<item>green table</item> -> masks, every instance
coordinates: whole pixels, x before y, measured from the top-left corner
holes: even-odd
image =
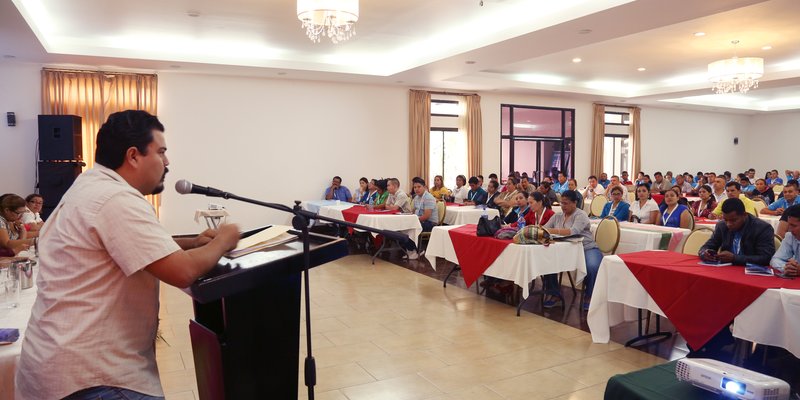
[[[687,382],[681,382],[677,380],[675,373],[676,360],[668,363],[629,373],[613,376],[607,383],[604,398],[608,400],[626,400],[630,399],[657,400],[672,400],[719,399],[723,397],[693,386]]]

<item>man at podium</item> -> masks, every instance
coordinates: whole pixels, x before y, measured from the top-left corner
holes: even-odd
[[[209,230],[194,238],[175,241],[159,222],[152,207],[143,196],[162,192],[168,164],[163,126],[156,117],[145,112],[131,110],[111,114],[97,134],[96,166],[78,177],[41,231],[37,297],[25,336],[16,377],[16,399],[68,399],[127,398],[162,399],[163,395],[156,364],[154,343],[158,321],[158,298],[159,280],[178,287],[187,287],[212,268],[223,254],[237,245],[239,234],[236,225],[224,225],[216,231]]]

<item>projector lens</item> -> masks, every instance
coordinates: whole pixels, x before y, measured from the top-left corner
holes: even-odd
[[[732,380],[728,378],[723,378],[722,380],[721,387],[727,391],[727,392],[741,395],[745,394],[746,385],[742,383]]]

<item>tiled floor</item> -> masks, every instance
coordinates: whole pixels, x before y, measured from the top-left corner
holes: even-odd
[[[666,362],[662,358],[616,344],[594,344],[586,331],[528,312],[516,318],[513,307],[451,284],[444,290],[441,281],[412,270],[431,267],[421,262],[408,264],[406,268],[379,259],[373,267],[366,255],[354,255],[312,270],[311,276],[314,355],[318,366],[317,399],[460,399],[600,399],[609,376]],[[158,362],[167,399],[197,399],[188,324],[192,311],[189,296],[176,289],[162,284],[161,330],[165,341],[158,344]],[[300,398],[306,398],[305,387],[300,382]],[[301,344],[301,357],[305,356],[305,346]]]

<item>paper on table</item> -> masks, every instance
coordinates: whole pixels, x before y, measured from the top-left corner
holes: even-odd
[[[274,225],[248,237],[240,240],[236,248],[226,254],[226,256],[235,258],[252,252],[261,250],[265,248],[285,243],[296,239],[297,236],[287,233],[291,226]]]

